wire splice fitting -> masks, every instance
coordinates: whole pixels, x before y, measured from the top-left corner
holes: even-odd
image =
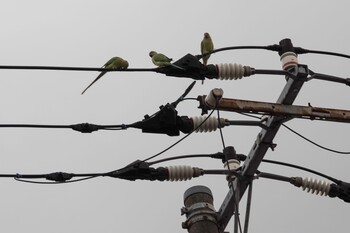
[[[71,128],[76,131],[78,131],[82,133],[90,133],[98,130],[102,128],[98,125],[87,123],[82,123],[80,124],[71,125]]]

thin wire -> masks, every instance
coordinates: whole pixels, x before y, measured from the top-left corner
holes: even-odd
[[[318,147],[327,151],[334,152],[332,153],[345,154],[350,154],[350,152],[344,152],[336,150],[331,149],[321,145],[309,139],[292,129],[286,125],[284,124],[282,124],[285,128],[297,135],[305,140]]]
[[[224,150],[226,148],[223,134],[222,129],[220,126],[220,115],[219,111],[220,113],[219,109],[217,109],[217,113],[218,119],[217,118],[219,125],[219,130],[221,139],[223,146]]]
[[[236,176],[237,182],[238,184],[236,190],[235,190],[233,185],[232,176],[230,173],[231,171],[230,165],[226,158],[227,169],[230,175],[229,174],[228,180],[229,178],[229,184],[233,192],[235,215],[234,233],[238,233],[238,227],[239,225],[240,233],[242,233],[242,229],[239,214],[239,202],[237,198],[237,197],[239,194],[239,180],[238,176]],[[220,99],[217,99],[216,101],[215,108],[212,110],[217,110],[218,120],[219,121],[220,121],[220,117],[219,108],[218,110],[217,107]],[[225,144],[223,135],[221,127],[219,127],[220,135],[224,150],[225,148]]]
[[[261,119],[261,117],[255,116],[251,114],[239,112],[236,112],[239,114],[253,118],[257,119]]]
[[[230,175],[229,176],[229,182],[233,192],[234,203],[235,213],[235,220],[234,229],[234,233],[238,233],[238,225],[239,227],[240,233],[242,233],[241,220],[240,222],[239,211],[239,203],[237,198],[239,190],[239,180],[238,176],[236,176],[237,182],[237,186],[236,191],[234,188],[232,178],[230,165],[226,158],[227,169]],[[223,135],[221,127],[219,129],[221,137],[222,142],[223,144],[223,148],[225,148],[225,144]],[[217,110],[218,116],[218,122],[220,118],[219,111],[219,110]]]
[[[286,124],[282,124],[282,126],[283,126],[287,129],[303,139],[318,147],[327,151],[334,152],[332,153],[345,154],[350,154],[350,152],[345,152],[332,149],[329,148],[321,145],[304,136],[287,126]],[[239,114],[254,118],[258,119],[262,119],[260,117],[254,116],[250,114],[243,113],[239,113]]]
[[[339,184],[341,181],[337,179],[322,173],[316,171],[308,168],[293,164],[291,164],[283,162],[271,160],[263,159],[262,162],[270,163],[279,165],[286,166],[301,170],[323,177],[336,183],[337,184]]]

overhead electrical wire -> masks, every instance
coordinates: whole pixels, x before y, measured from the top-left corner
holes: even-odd
[[[91,176],[83,178],[73,180],[69,180],[62,182],[58,182],[54,181],[50,182],[38,181],[27,180],[15,177],[14,178],[16,181],[28,183],[37,184],[62,184],[73,183],[87,180],[95,178],[102,176],[103,175],[95,175]]]
[[[56,124],[49,125],[41,124],[43,125],[35,124],[0,124],[0,128],[39,128],[58,129],[70,129],[84,133],[90,133],[94,131],[101,130],[124,130],[130,127],[131,125],[122,124],[116,125],[99,125],[87,123],[79,123],[81,124],[61,125],[54,125]]]
[[[235,221],[233,233],[238,233],[238,227],[240,231],[240,233],[243,233],[241,225],[239,209],[239,193],[238,195],[239,189],[239,185],[237,185],[236,189],[234,188],[232,176],[231,171],[230,164],[227,158],[225,158],[227,167],[227,170],[229,174],[228,182],[229,180],[229,186],[232,190],[234,194],[233,193],[234,203],[234,210],[235,208],[234,215],[234,223]],[[219,127],[220,136],[223,147],[224,150],[226,148],[225,143],[223,132],[221,127]],[[216,102],[215,107],[213,110],[217,109],[217,114],[218,122],[220,119],[220,110],[216,108],[219,102],[219,99],[217,99]],[[237,178],[239,183],[239,176],[236,176],[236,180]]]
[[[13,178],[18,181],[25,182],[40,184],[52,184],[71,183],[90,179],[105,176],[111,176],[111,174],[115,172],[120,171],[131,166],[132,165],[127,166],[110,172],[98,173],[89,173],[77,174],[73,173],[57,172],[46,174],[0,174],[0,178]],[[339,185],[343,182],[342,181],[317,171],[301,166],[284,162],[272,160],[263,159],[262,162],[275,164],[278,165],[290,167],[308,172],[325,178]],[[152,165],[163,162],[172,160],[189,158],[202,157],[207,157],[219,159],[224,159],[224,154],[219,152],[212,154],[208,154],[186,155],[170,157],[156,161],[150,162],[147,164]],[[207,174],[228,175],[233,175],[240,179],[241,174],[236,171],[226,170],[203,170],[203,174]],[[273,174],[267,173],[263,173],[265,178],[268,178],[286,181],[289,182],[291,178]],[[40,178],[44,178],[55,182],[39,182],[28,180],[29,179],[37,179]],[[246,156],[240,156],[240,160],[245,160]],[[71,180],[74,177],[82,177],[82,178]],[[228,180],[232,186],[232,179]],[[258,171],[257,173],[259,178],[260,171]]]
[[[99,67],[100,68],[90,67],[73,67],[53,66],[29,66],[9,65],[0,65],[0,69],[4,69],[23,70],[50,70],[69,71],[95,71],[102,72],[100,71],[112,72],[117,71],[134,72],[143,72],[147,71],[156,72],[158,68],[129,68],[124,70],[120,70],[107,68],[103,68]]]
[[[225,47],[217,49],[214,49],[212,52],[201,55],[197,55],[198,58],[202,58],[204,56],[215,53],[224,51],[233,50],[247,50],[251,49],[264,50],[268,50],[277,52],[281,51],[281,46],[276,44],[272,44],[274,45],[260,46],[237,46]],[[299,47],[294,47],[295,53],[298,54],[305,54],[309,53],[314,54],[327,55],[340,57],[350,59],[350,55],[345,54],[341,53],[325,51],[315,50],[306,49]]]
[[[317,171],[301,166],[284,162],[283,162],[272,160],[263,159],[262,162],[274,164],[290,167],[301,170],[317,175],[321,177],[323,177],[337,184],[339,184],[341,181],[337,179]]]
[[[281,124],[281,125],[291,132],[295,134],[301,138],[318,147],[325,150],[333,153],[342,154],[350,154],[350,152],[342,151],[331,149],[327,147],[321,145],[306,137],[294,130],[285,124]],[[240,113],[236,112],[239,114],[250,117],[257,119],[261,119],[261,117],[258,117],[250,114],[244,113]]]
[[[287,129],[300,137],[305,140],[318,147],[327,151],[328,151],[339,154],[350,154],[350,152],[339,151],[337,150],[331,149],[327,147],[321,145],[304,136],[287,126],[288,125],[282,124],[282,126],[283,126]]]
[[[350,55],[345,54],[341,53],[325,51],[316,50],[304,49],[299,47],[295,47],[297,53],[302,54],[309,53],[325,55],[335,56],[345,58],[350,59]]]
[[[195,56],[200,59],[205,56],[219,52],[231,50],[240,50],[255,49],[266,50],[270,50],[269,47],[270,46],[233,46],[229,47],[225,47],[217,49],[215,49],[209,53],[198,55]]]

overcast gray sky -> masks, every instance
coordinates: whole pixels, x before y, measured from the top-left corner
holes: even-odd
[[[1,2],[0,14],[1,30],[0,65],[34,65],[100,67],[111,57],[120,56],[128,60],[131,68],[154,68],[148,54],[152,50],[159,51],[176,60],[188,53],[200,54],[199,46],[204,32],[210,32],[215,48],[243,45],[273,45],[285,38],[291,38],[294,45],[309,49],[333,51],[350,54],[348,1],[246,1],[164,1],[160,0],[142,1],[81,1],[5,1]],[[4,232],[82,232],[86,233],[101,232],[187,232],[180,227],[185,218],[179,214],[183,203],[183,194],[189,187],[200,184],[208,187],[213,191],[215,208],[219,208],[229,189],[224,176],[204,176],[187,182],[158,182],[140,181],[132,182],[109,178],[99,178],[70,184],[54,185],[39,185],[17,182],[12,179],[0,179],[0,229]],[[0,70],[0,123],[57,124],[70,124],[86,122],[98,124],[127,124],[143,119],[144,115],[156,112],[159,106],[175,100],[192,81],[153,73],[108,73],[82,96],[81,91],[97,76],[98,72],[5,70]],[[83,134],[69,130],[21,129],[0,129],[0,173],[44,173],[63,171],[76,173],[105,172],[120,168],[138,159],[144,159],[166,148],[180,138],[163,135],[145,134],[135,128],[122,131],[99,131],[92,134]],[[312,195],[285,183],[260,179],[255,182],[250,225],[250,232],[313,232],[348,231],[348,218],[350,206],[341,200]],[[288,162],[311,168],[349,182],[350,156],[333,154],[320,149],[281,128],[274,142],[278,144],[275,151],[268,151],[265,158]],[[275,102],[286,83],[283,76],[256,75],[237,81],[206,80],[203,86],[198,82],[188,97],[204,95],[216,87],[223,88],[225,98],[233,98]],[[305,84],[294,104],[349,109],[350,90],[346,85],[314,80]],[[321,144],[338,150],[349,151],[350,128],[348,124],[300,120],[293,120],[287,124],[299,132]],[[210,64],[235,62],[261,69],[282,69],[276,52],[250,50],[246,51],[228,51],[211,55]],[[211,153],[222,151],[220,136],[217,132],[192,135],[159,158],[185,154]],[[348,78],[350,60],[322,55],[299,55],[299,62],[308,65],[313,71]],[[260,129],[255,127],[232,126],[223,129],[226,145],[234,146],[238,153],[248,154]],[[162,165],[184,164],[210,169],[222,169],[221,161],[206,159],[192,159],[170,162]],[[289,176],[315,176],[288,168],[263,164],[259,170]],[[196,101],[186,101],[178,106],[179,115],[196,116],[201,114]],[[222,116],[231,120],[247,119],[238,114],[221,112]],[[244,196],[241,203],[242,217],[245,209]],[[234,226],[230,223],[226,230],[232,232]]]

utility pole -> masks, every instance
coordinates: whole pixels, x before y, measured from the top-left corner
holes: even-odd
[[[266,121],[266,127],[259,133],[255,142],[244,163],[241,168],[241,177],[233,180],[232,184],[229,191],[224,200],[217,214],[217,222],[211,221],[204,221],[198,227],[194,227],[194,224],[189,224],[193,218],[191,215],[187,215],[187,220],[184,225],[184,226],[188,228],[190,233],[208,232],[209,233],[223,232],[234,213],[237,212],[239,202],[246,190],[257,170],[268,149],[273,147],[273,140],[279,129],[285,120],[285,116],[269,116]],[[308,69],[306,65],[298,65],[297,55],[290,39],[284,39],[279,42],[280,48],[279,54],[283,69],[293,74],[294,78],[286,77],[287,82],[276,103],[283,105],[292,105],[305,81],[308,75]],[[196,198],[199,194],[191,189],[189,189],[185,194],[185,205],[187,209],[203,201]],[[203,225],[209,225],[209,222],[212,226],[212,228],[218,227],[218,231],[213,229],[211,230]],[[207,190],[205,195],[211,196],[211,192]],[[235,230],[238,228],[235,225]]]
[[[269,148],[273,148],[273,140],[282,123],[283,123],[284,117],[278,116],[269,116],[266,122],[267,129],[262,129],[257,138],[242,167],[241,172],[243,177],[248,179],[237,179],[234,181],[233,186],[226,196],[219,210],[218,223],[219,221],[219,231],[223,232],[231,218],[235,210],[235,196],[241,198],[246,190],[250,181],[250,177],[254,176],[257,169]],[[290,39],[285,39],[280,41],[281,49],[279,53],[283,69],[293,73],[296,78],[290,78],[286,77],[287,82],[277,101],[278,104],[291,105],[296,98],[308,74],[307,70],[307,66],[298,64],[297,57],[292,43]],[[236,196],[235,190],[239,190],[239,192]]]

